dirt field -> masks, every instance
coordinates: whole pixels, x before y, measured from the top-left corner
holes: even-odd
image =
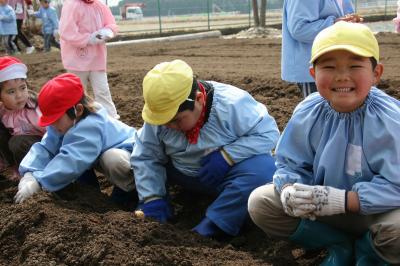
[[[151,221],[145,221],[134,218],[131,212],[112,204],[107,197],[112,188],[100,175],[102,194],[83,187],[68,187],[63,193],[53,194],[42,192],[20,205],[13,204],[13,197],[16,192],[17,183],[8,182],[0,175],[0,265],[203,265],[317,265],[322,259],[326,251],[307,252],[286,242],[270,239],[249,222],[239,236],[234,238],[213,240],[200,237],[189,231],[201,218],[207,205],[212,199],[185,193],[176,187],[172,189],[172,199],[177,216],[174,222],[162,225]],[[190,64],[201,79],[214,80],[232,84],[249,91],[255,98],[266,105],[279,124],[280,129],[283,129],[292,111],[301,98],[297,87],[280,81],[280,39],[227,40],[214,39],[208,40],[115,47],[109,49],[108,73],[114,100],[124,122],[139,128],[142,124],[141,113],[143,102],[141,96],[141,86],[143,75],[157,63],[178,58],[184,59]],[[390,34],[380,34],[381,56],[385,71],[380,87],[393,96],[400,98],[400,55],[399,51],[400,35]],[[47,54],[38,53],[21,57],[29,66],[29,81],[32,87],[37,90],[50,78],[63,72],[59,52]]]

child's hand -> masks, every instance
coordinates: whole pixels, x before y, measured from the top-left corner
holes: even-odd
[[[339,21],[344,21],[348,22],[359,23],[364,21],[363,17],[362,17],[359,15],[354,13],[352,14],[348,14],[343,17],[340,17],[335,20],[335,23]]]
[[[225,177],[225,176],[231,167],[224,158],[220,150],[216,150],[205,156],[201,161],[202,166],[199,171],[199,179],[204,185],[209,186],[217,186]]]
[[[102,39],[101,38],[101,34],[99,32],[95,32],[91,34],[89,38],[88,44],[91,45],[96,45],[103,44],[106,42]]]
[[[144,203],[139,205],[137,210],[135,212],[135,216],[142,219],[142,218],[149,217],[154,219],[160,222],[161,223],[165,223],[170,219],[172,218],[173,214],[172,209],[169,203],[165,199],[161,198],[155,198],[155,199]]]
[[[21,180],[18,186],[18,191],[14,198],[15,202],[17,203],[21,203],[33,195],[41,190],[39,183],[36,180],[33,176],[31,172],[27,172]]]
[[[313,202],[312,193],[308,191],[297,191],[294,185],[287,185],[282,191],[280,197],[285,213],[289,215],[289,216],[305,218],[315,220],[315,215],[313,215],[313,211],[316,209],[316,205]]]
[[[314,212],[315,216],[327,216],[344,213],[346,209],[345,204],[346,191],[332,187],[328,186],[312,186],[296,183],[293,185],[296,191],[301,191],[311,193],[312,197],[312,203],[315,204],[316,208]]]

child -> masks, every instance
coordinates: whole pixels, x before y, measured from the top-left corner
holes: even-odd
[[[397,17],[393,19],[395,26],[395,31],[398,33],[400,33],[400,0],[397,3]]]
[[[23,177],[20,181],[15,199],[16,203],[20,203],[42,189],[52,192],[57,191],[78,180],[84,183],[93,183],[89,176],[93,167],[98,164],[104,174],[117,189],[127,192],[132,191],[135,187],[129,160],[132,149],[133,137],[136,130],[123,123],[108,116],[106,110],[86,96],[80,79],[76,75],[68,73],[57,76],[45,84],[39,94],[38,101],[42,115],[39,119],[39,126],[47,126],[47,133],[40,143],[34,144],[20,165],[19,171]]]
[[[312,44],[315,37],[320,31],[332,25],[336,22],[342,20],[356,22],[362,21],[362,18],[352,12],[354,12],[351,0],[322,0],[315,3],[302,0],[285,0],[283,7],[282,36],[282,48],[281,71],[282,79],[286,81],[296,83],[302,92],[304,97],[308,96],[311,93],[316,91],[316,87],[313,79],[308,71],[309,67],[309,62]]]
[[[14,11],[11,6],[7,5],[7,0],[0,0],[0,35],[2,43],[5,49],[7,54],[11,55],[18,52],[17,48],[14,42],[15,36],[17,35],[17,31],[16,16]]]
[[[270,181],[275,170],[274,161],[270,151],[275,147],[279,134],[275,120],[269,115],[264,105],[256,101],[247,92],[230,85],[209,81],[201,81],[194,78],[191,67],[180,59],[156,65],[145,77],[143,83],[143,92],[145,104],[141,114],[145,122],[143,128],[137,132],[131,163],[135,172],[135,177],[140,203],[139,208],[145,216],[164,222],[173,216],[167,198],[166,181],[180,185],[188,190],[206,193],[217,196],[216,200],[208,207],[205,217],[193,230],[203,236],[215,236],[224,233],[236,236],[247,216],[247,197],[254,188]]]
[[[397,135],[400,130],[400,102],[374,87],[379,81],[384,69],[379,62],[379,50],[378,43],[370,29],[364,25],[356,23],[339,22],[317,34],[312,48],[310,73],[315,79],[319,93],[313,94],[297,106],[278,144],[276,152],[277,162],[277,170],[272,183],[256,189],[249,198],[249,212],[253,221],[269,235],[286,238],[307,248],[328,248],[327,265],[349,265],[353,258],[353,243],[355,238],[355,255],[356,265],[382,265],[386,263],[400,263],[400,164],[400,142]]]
[[[60,45],[56,38],[57,38],[58,34],[58,18],[57,13],[55,9],[49,5],[50,0],[40,0],[41,7],[37,12],[33,12],[29,10],[27,11],[36,17],[42,19],[42,30],[44,41],[44,52],[50,52],[51,46],[52,45],[60,50]]]
[[[1,152],[3,159],[3,166],[9,164],[18,166],[31,147],[34,143],[40,141],[46,129],[37,125],[39,115],[39,111],[37,107],[36,95],[32,92],[28,91],[26,80],[27,76],[27,67],[18,59],[10,56],[0,57],[0,110],[1,122],[3,126],[1,135],[0,146]],[[19,180],[19,176],[15,170],[15,174],[10,178],[13,180]]]
[[[111,96],[106,73],[106,60],[107,54],[105,42],[116,34],[117,30],[117,26],[114,18],[109,8],[98,0],[66,0],[63,5],[60,21],[61,55],[64,68],[80,77],[85,88],[89,80],[94,92],[95,100],[104,106],[109,114],[115,118],[120,119]]]
[[[31,0],[8,0],[8,4],[14,9],[16,15],[17,33],[18,33],[15,39],[14,38],[14,42],[19,52],[21,52],[21,50],[18,44],[18,39],[21,40],[26,47],[26,54],[30,54],[34,52],[35,48],[24,34],[22,30],[22,26],[25,18],[26,18],[26,3],[28,6],[28,12],[33,8]]]

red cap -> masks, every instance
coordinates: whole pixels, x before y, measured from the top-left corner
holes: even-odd
[[[46,83],[41,89],[39,93],[38,100],[38,104],[42,115],[39,119],[38,124],[43,127],[47,126],[53,123],[58,120],[61,116],[65,114],[67,110],[76,105],[82,98],[84,94],[83,86],[79,77],[73,74],[69,73],[65,73],[57,76]]]
[[[21,62],[20,60],[14,57],[10,56],[3,56],[5,57],[0,57],[0,82],[20,78],[26,79],[27,77],[26,72],[27,74],[27,69],[26,65]]]

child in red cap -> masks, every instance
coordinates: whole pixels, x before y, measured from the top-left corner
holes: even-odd
[[[78,76],[68,73],[57,76],[45,84],[39,93],[38,102],[42,115],[39,119],[39,125],[47,127],[47,133],[39,143],[34,144],[20,165],[19,171],[23,177],[20,181],[15,199],[16,203],[20,203],[42,189],[52,192],[58,191],[74,182],[98,186],[98,181],[94,177],[93,166],[104,174],[114,186],[114,195],[118,192],[120,196],[125,192],[132,192],[135,188],[134,179],[130,164],[130,157],[135,129],[109,116],[106,110],[85,95],[82,84]],[[128,193],[123,196],[132,195]]]
[[[0,57],[0,114],[1,118],[0,135],[0,153],[2,158],[0,160],[0,168],[5,169],[8,164],[13,165],[18,165],[34,143],[40,141],[45,132],[45,128],[38,126],[39,111],[37,107],[36,95],[28,89],[26,80],[27,76],[27,67],[18,59],[10,56]],[[17,180],[20,178],[16,167],[14,173],[10,178],[12,180]]]

